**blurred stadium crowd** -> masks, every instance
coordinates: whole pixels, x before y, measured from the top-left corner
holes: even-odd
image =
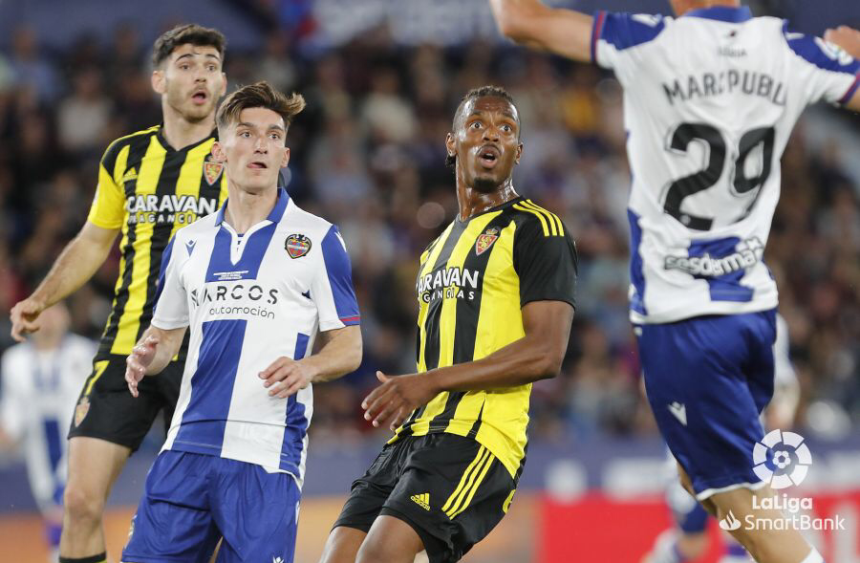
[[[445,167],[444,141],[457,102],[469,88],[488,83],[502,84],[512,92],[522,115],[525,153],[515,178],[518,191],[561,215],[576,238],[580,257],[577,315],[562,376],[536,385],[532,405],[532,439],[583,441],[611,435],[655,434],[656,430],[640,392],[639,367],[627,314],[628,256],[625,204],[630,180],[625,155],[620,90],[611,75],[498,44],[475,42],[458,48],[398,47],[383,26],[329,51],[303,51],[282,32],[272,32],[261,52],[245,53],[228,50],[225,69],[232,87],[265,79],[284,90],[301,92],[310,103],[288,134],[293,156],[288,173],[289,192],[302,206],[340,225],[351,254],[365,337],[365,359],[359,371],[340,382],[316,387],[313,440],[351,440],[372,430],[360,417],[359,401],[375,383],[374,372],[407,373],[414,370],[416,259],[429,241],[455,216],[456,202],[451,171]],[[160,109],[149,85],[149,46],[130,25],[117,27],[110,42],[84,36],[66,52],[49,52],[32,30],[20,26],[0,60],[0,349],[10,346],[8,310],[38,282],[66,243],[84,223],[94,191],[98,160],[110,140],[160,122]],[[801,426],[837,429],[860,420],[860,184],[846,164],[843,144],[814,140],[805,128],[836,127],[858,142],[859,120],[821,110],[805,118],[783,158],[783,193],[765,258],[780,283],[782,310],[790,326],[792,356],[802,384]],[[91,283],[70,299],[75,332],[97,338],[109,311],[119,257],[115,252]]]

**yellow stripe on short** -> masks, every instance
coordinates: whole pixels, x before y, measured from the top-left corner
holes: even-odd
[[[94,363],[94,372],[87,384],[86,390],[84,394],[86,397],[90,394],[94,385],[97,381],[102,375],[106,369],[108,365],[109,361],[103,360]]]
[[[475,458],[466,469],[457,487],[452,495],[451,495],[442,508],[443,512],[447,512],[466,485],[472,475],[474,469],[480,462],[483,458],[486,452],[486,448],[481,445]]]
[[[489,454],[484,462],[479,474],[470,487],[464,502],[461,505],[459,509],[449,514],[449,518],[453,520],[456,517],[469,507],[480,485],[485,478],[496,457],[491,454]]]

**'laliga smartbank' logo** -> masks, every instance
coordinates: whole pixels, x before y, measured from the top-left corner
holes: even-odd
[[[783,530],[794,529],[802,532],[812,530],[819,531],[823,530],[842,531],[846,530],[846,518],[835,514],[827,518],[817,517],[813,511],[813,499],[793,496],[783,493],[779,495],[767,491],[783,489],[801,484],[805,480],[812,462],[812,457],[803,437],[795,433],[775,430],[766,435],[761,441],[756,443],[753,450],[754,474],[771,488],[764,490],[764,497],[757,489],[752,496],[752,511],[748,514],[735,515],[730,511],[719,523],[720,528],[727,531],[735,531],[742,527],[746,530]],[[783,516],[773,517],[774,510]]]
[[[774,430],[766,435],[761,442],[756,443],[753,451],[754,473],[763,481],[769,484],[772,489],[779,490],[793,486],[800,485],[806,477],[812,462],[812,457],[803,437],[796,433]]]

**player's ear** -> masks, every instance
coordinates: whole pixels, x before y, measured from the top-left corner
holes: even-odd
[[[289,147],[285,147],[284,150],[282,161],[280,167],[282,168],[286,168],[289,162],[291,153]]]
[[[226,73],[222,72],[222,85],[220,90],[219,97],[223,97],[225,95],[227,88],[228,83],[226,75]]]
[[[453,133],[450,132],[446,134],[445,144],[448,156],[456,156],[456,145],[455,138]]]
[[[211,152],[216,161],[224,164],[227,160],[223,145],[217,141],[212,146]]]
[[[515,163],[519,165],[522,154],[524,146],[523,143],[519,143],[516,150]]]
[[[163,70],[157,69],[152,72],[151,79],[152,89],[158,94],[164,94],[166,91],[166,85],[165,74]]]

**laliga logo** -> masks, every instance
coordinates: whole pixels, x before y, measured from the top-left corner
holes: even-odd
[[[773,489],[778,490],[802,483],[806,477],[812,461],[812,456],[807,446],[803,443],[804,438],[796,433],[773,430],[764,437],[761,442],[756,443],[753,451],[754,473],[763,481],[769,484]],[[773,450],[772,463],[768,463],[768,450]]]

